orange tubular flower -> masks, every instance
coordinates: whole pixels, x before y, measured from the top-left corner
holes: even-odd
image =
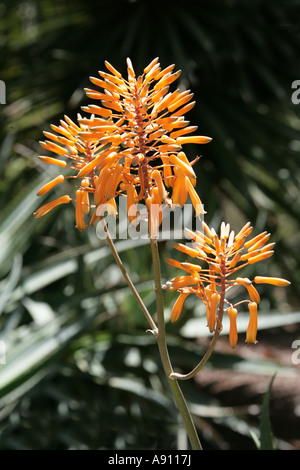
[[[217,315],[217,310],[220,299],[220,295],[216,292],[214,292],[210,297],[210,298],[207,304],[207,325],[211,333],[215,330]]]
[[[207,322],[210,332],[221,331],[223,314],[227,310],[230,321],[229,343],[234,348],[238,340],[237,335],[236,319],[237,311],[232,303],[226,297],[229,290],[236,286],[244,286],[250,299],[241,301],[249,303],[250,320],[247,334],[246,343],[256,343],[257,321],[257,306],[260,302],[260,296],[253,284],[271,284],[277,286],[286,286],[290,284],[287,280],[279,278],[256,276],[252,282],[249,278],[235,277],[235,273],[249,264],[253,264],[272,255],[274,244],[265,245],[271,236],[265,232],[247,241],[246,240],[252,232],[252,228],[249,222],[235,235],[228,224],[222,223],[219,237],[213,228],[209,228],[203,221],[203,232],[186,229],[186,234],[191,240],[190,246],[182,244],[173,244],[176,249],[193,258],[193,263],[181,262],[171,259],[167,260],[170,265],[180,268],[189,274],[176,277],[169,281],[165,287],[170,290],[176,290],[181,294],[196,294],[206,306]],[[176,314],[172,314],[173,321],[179,318],[180,312],[179,310],[181,303],[176,304]],[[196,258],[206,264],[206,268],[195,263]]]
[[[189,292],[185,293],[184,292],[180,294],[176,301],[172,310],[171,320],[172,322],[176,321],[179,317],[181,313],[183,306],[185,300],[189,294]]]
[[[232,307],[228,309],[228,314],[230,321],[229,339],[229,343],[233,349],[236,345],[238,340],[238,336],[236,320],[237,316],[237,309],[236,309]]]
[[[126,80],[110,63],[105,62],[108,72],[99,71],[99,78],[91,77],[90,80],[98,89],[85,89],[87,96],[99,103],[82,107],[83,111],[89,114],[89,119],[78,115],[76,123],[67,117],[60,121],[60,126],[51,126],[54,132],[45,132],[46,140],[41,143],[42,147],[53,153],[54,157],[40,157],[43,162],[74,169],[74,177],[77,181],[76,190],[84,192],[86,196],[78,192],[76,199],[76,212],[77,228],[81,229],[94,223],[103,212],[101,207],[121,194],[126,195],[132,204],[136,205],[143,200],[147,205],[150,214],[156,213],[150,207],[156,203],[159,207],[185,204],[189,194],[197,216],[205,212],[195,189],[196,177],[191,164],[182,149],[183,144],[204,144],[210,142],[211,138],[205,136],[189,135],[196,130],[197,126],[190,126],[184,116],[195,104],[192,100],[193,95],[189,90],[181,91],[177,89],[170,91],[170,85],[180,76],[180,71],[173,72],[174,64],[162,70],[157,57],[144,70],[142,76],[136,77],[131,61],[127,58],[127,68],[128,76]],[[53,187],[63,181],[61,176],[42,187],[38,194],[45,194]],[[45,212],[39,209],[34,216],[39,217]],[[161,216],[158,223],[152,223],[156,231],[161,222]],[[137,212],[134,208],[131,212],[130,221]],[[89,224],[85,219],[89,218]]]
[[[71,200],[71,198],[67,195],[66,195],[59,198],[44,205],[38,209],[35,213],[35,217],[38,218],[46,214],[54,208],[61,204],[66,204],[70,202]]]
[[[246,335],[246,344],[252,343],[256,344],[257,342],[256,338],[257,332],[257,304],[256,302],[252,302],[248,304],[250,315],[250,317]]]

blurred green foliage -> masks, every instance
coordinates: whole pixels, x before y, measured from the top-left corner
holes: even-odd
[[[145,332],[147,325],[114,264],[106,244],[98,239],[94,229],[81,233],[75,230],[73,207],[58,208],[37,222],[31,215],[43,200],[35,196],[37,190],[52,174],[38,159],[43,131],[66,114],[72,118],[86,102],[83,88],[89,85],[88,77],[103,69],[105,59],[125,74],[126,57],[130,57],[138,74],[157,55],[163,67],[173,63],[182,70],[181,84],[191,89],[197,104],[188,117],[201,133],[213,137],[212,143],[202,148],[203,155],[196,165],[199,193],[207,211],[206,220],[217,228],[223,218],[237,230],[249,219],[258,231],[269,230],[276,245],[275,256],[257,274],[271,273],[292,280],[289,289],[263,289],[264,329],[299,322],[300,248],[300,201],[299,194],[300,168],[299,107],[291,102],[291,83],[300,78],[299,59],[300,32],[298,23],[299,1],[246,1],[212,0],[197,1],[57,0],[0,0],[0,79],[6,82],[6,105],[0,105],[1,124],[0,129],[0,340],[5,343],[5,364],[0,364],[0,449],[170,449],[182,444],[178,417],[163,376],[154,338]],[[225,407],[193,381],[184,384],[183,389],[193,410],[200,435],[208,448],[256,448],[249,434],[259,430],[259,423],[249,411]],[[203,311],[191,301],[178,325],[167,325],[173,366],[187,370],[196,364],[205,346],[194,335],[205,338]],[[150,310],[155,313],[150,254],[147,246],[129,241],[119,242],[121,256]],[[237,354],[215,354],[209,364],[211,369],[233,370],[238,363],[241,370],[255,371],[259,365],[270,376],[282,367],[274,360],[249,360]],[[163,261],[173,251],[170,243],[161,243],[162,269],[164,280],[175,274]],[[169,315],[175,295],[166,294],[166,314]],[[200,150],[192,145],[187,151],[191,160]]]

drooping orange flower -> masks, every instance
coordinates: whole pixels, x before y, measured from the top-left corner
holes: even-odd
[[[211,138],[199,135],[189,135],[197,130],[197,126],[190,126],[184,115],[196,104],[192,101],[193,94],[188,90],[181,91],[177,89],[170,91],[170,85],[180,76],[180,71],[173,72],[174,64],[162,70],[157,57],[144,70],[141,76],[136,77],[131,61],[127,58],[127,69],[128,75],[126,79],[109,63],[105,62],[108,72],[99,72],[100,78],[90,77],[90,81],[101,90],[85,89],[88,97],[99,102],[81,108],[89,115],[88,119],[79,115],[77,124],[65,116],[58,126],[52,126],[53,132],[44,132],[47,140],[41,143],[43,147],[53,153],[55,157],[40,157],[44,162],[74,169],[72,177],[76,179],[76,197],[71,199],[76,201],[76,225],[80,230],[94,223],[103,212],[103,205],[115,206],[115,198],[120,195],[126,195],[131,221],[137,217],[137,204],[142,200],[146,205],[153,225],[157,224],[157,217],[154,213],[153,205],[159,207],[185,204],[189,194],[197,216],[205,212],[195,188],[196,178],[192,165],[197,159],[190,163],[182,149],[183,145],[188,143],[203,144],[210,142]],[[42,207],[35,214],[36,218],[41,216],[63,201],[59,198]],[[60,175],[42,188],[38,194],[43,194],[64,181],[64,177]]]
[[[222,329],[222,322],[224,310],[228,312],[230,323],[229,342],[234,348],[238,339],[236,322],[237,312],[236,306],[243,302],[248,302],[250,317],[246,338],[246,343],[256,343],[257,325],[257,307],[260,302],[260,295],[253,283],[258,284],[266,283],[278,286],[286,286],[291,283],[283,278],[256,276],[253,281],[242,277],[236,277],[236,272],[246,266],[268,258],[273,255],[274,243],[267,243],[270,237],[270,233],[264,232],[246,241],[253,229],[248,222],[236,235],[230,229],[230,225],[222,222],[219,237],[214,229],[209,227],[203,221],[203,232],[196,232],[186,229],[186,234],[191,240],[190,246],[180,243],[174,244],[175,248],[196,260],[205,262],[206,268],[194,262],[180,262],[173,259],[167,259],[168,263],[185,271],[187,274],[175,277],[166,284],[166,289],[178,291],[180,300],[176,301],[171,314],[171,321],[175,321],[179,318],[184,301],[189,294],[196,294],[206,307],[207,322],[210,332]],[[244,286],[250,298],[234,304],[229,300],[228,293],[234,286]]]

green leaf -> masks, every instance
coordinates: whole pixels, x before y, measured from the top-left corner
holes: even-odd
[[[269,410],[271,390],[275,375],[271,379],[267,392],[264,397],[262,407],[260,421],[260,450],[275,450],[275,444],[270,419],[270,415]]]
[[[70,320],[69,315],[62,316],[48,322],[36,331],[34,328],[28,328],[24,339],[17,344],[7,344],[6,364],[1,365],[0,374],[0,405],[2,406],[21,396],[41,379],[48,371],[49,365],[66,346],[75,338],[84,331],[87,326],[93,321],[98,314],[97,310],[90,312],[81,318],[74,318]]]

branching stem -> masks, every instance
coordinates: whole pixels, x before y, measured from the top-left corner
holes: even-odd
[[[103,217],[101,219],[108,243],[109,245],[115,260],[121,271],[123,276],[131,290],[133,294],[141,308],[148,322],[153,333],[156,334],[157,332],[157,327],[153,319],[136,289],[131,279],[126,270],[118,253],[115,246],[110,234],[109,230]]]
[[[225,259],[223,259],[220,266],[221,270],[220,279],[221,277],[220,286],[220,298],[218,312],[214,334],[209,346],[206,352],[196,367],[190,372],[186,374],[172,373],[170,376],[171,379],[187,380],[193,377],[202,369],[209,359],[214,349],[217,342],[219,336],[222,330],[222,322],[224,310],[224,306],[226,287],[226,268]]]
[[[137,291],[120,258],[110,234],[104,218],[101,219],[107,239],[109,245],[115,260],[121,271],[124,278],[128,284],[133,294],[143,311],[152,331],[156,337],[159,351],[165,374],[167,378],[174,398],[183,421],[193,450],[202,450],[201,444],[198,437],[193,421],[184,397],[177,381],[170,377],[173,371],[168,352],[166,343],[165,334],[164,307],[160,268],[159,255],[158,251],[157,240],[151,239],[151,246],[153,262],[157,311],[157,318],[158,324],[157,327],[149,312]]]
[[[152,238],[150,239],[152,254],[153,266],[154,272],[155,288],[157,308],[158,333],[156,337],[161,358],[165,373],[168,379],[171,390],[184,423],[193,450],[203,450],[200,442],[189,410],[177,380],[170,377],[173,372],[167,348],[165,334],[165,325],[164,312],[163,293],[161,279],[160,265],[157,239]]]

